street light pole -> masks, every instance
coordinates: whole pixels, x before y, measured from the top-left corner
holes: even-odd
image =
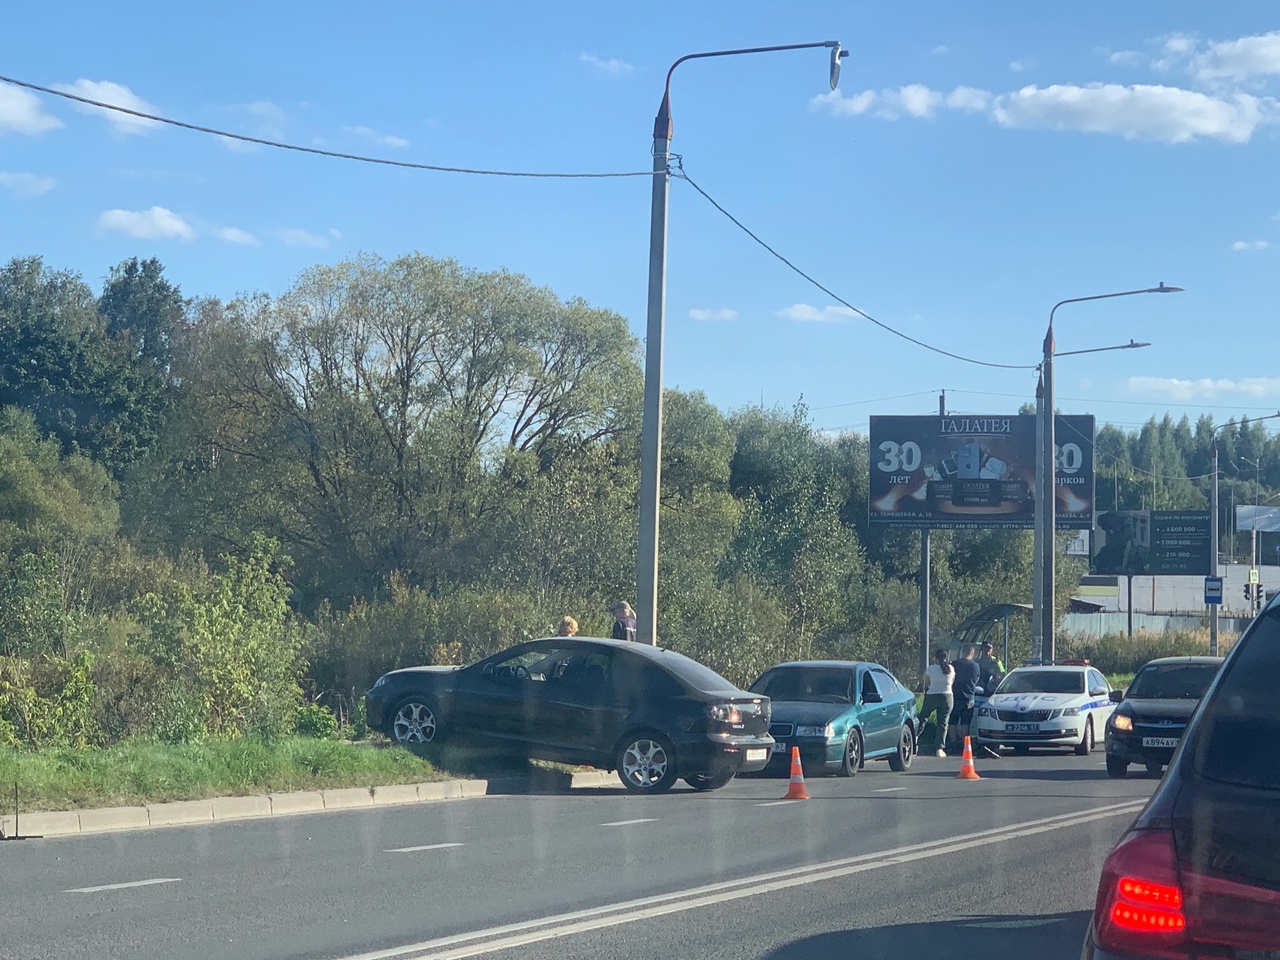
[[[1040,513],[1042,525],[1041,536],[1043,583],[1040,608],[1032,613],[1039,621],[1046,659],[1055,660],[1056,558],[1056,475],[1055,416],[1053,385],[1054,357],[1105,350],[1135,348],[1149,345],[1134,343],[1114,347],[1058,353],[1055,345],[1053,323],[1057,308],[1067,304],[1145,294],[1182,292],[1182,288],[1167,286],[1162,282],[1157,287],[1067,299],[1058,302],[1052,307],[1044,341],[1042,374],[1044,379],[1043,414],[1039,422],[1041,431],[1040,444],[1045,479],[1043,484],[1044,506]]]
[[[641,470],[637,564],[637,640],[649,644],[657,643],[657,614],[663,393],[663,347],[665,316],[665,279],[670,149],[673,130],[670,107],[671,76],[676,68],[686,60],[826,47],[831,51],[829,80],[832,91],[837,87],[841,60],[849,55],[836,40],[810,43],[737,49],[694,53],[677,59],[668,71],[663,97],[654,124],[652,152],[653,166],[643,417],[641,445]]]

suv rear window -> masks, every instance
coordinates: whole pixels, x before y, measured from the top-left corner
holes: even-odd
[[[1195,742],[1194,769],[1205,778],[1243,786],[1280,789],[1280,751],[1274,747],[1280,740],[1280,606],[1274,605],[1258,618],[1242,639],[1242,648],[1235,653],[1211,699],[1205,705]]]
[[[706,666],[683,655],[670,650],[664,650],[654,661],[670,671],[696,690],[710,693],[737,692],[735,685]]]

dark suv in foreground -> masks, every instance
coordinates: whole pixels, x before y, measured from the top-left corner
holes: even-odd
[[[1105,862],[1082,960],[1229,958],[1233,960],[1273,960],[1280,955],[1280,685],[1280,599],[1273,599],[1236,644],[1202,699],[1154,796]]]
[[[707,667],[674,651],[627,641],[560,637],[527,642],[465,667],[414,667],[382,675],[366,696],[367,724],[398,742],[429,742],[445,736],[472,744],[499,747],[528,757],[615,770],[628,790],[649,793],[665,792],[680,777],[698,790],[717,789],[739,774],[761,770],[769,761],[774,740],[769,736],[770,702],[767,697],[742,691]]]

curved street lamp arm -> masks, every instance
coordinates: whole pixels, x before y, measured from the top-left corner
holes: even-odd
[[[673,130],[670,108],[670,89],[672,74],[679,65],[689,60],[697,59],[826,47],[833,50],[832,81],[833,90],[838,72],[839,60],[848,56],[848,51],[841,51],[839,41],[828,41],[699,52],[683,56],[676,60],[668,70],[662,101],[655,119],[654,134],[655,139],[672,140]]]

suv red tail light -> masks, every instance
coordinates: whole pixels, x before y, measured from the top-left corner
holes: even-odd
[[[1094,914],[1094,939],[1098,946],[1107,952],[1183,960],[1189,957],[1187,923],[1172,836],[1168,832],[1140,831],[1129,835],[1113,850],[1103,867]]]

